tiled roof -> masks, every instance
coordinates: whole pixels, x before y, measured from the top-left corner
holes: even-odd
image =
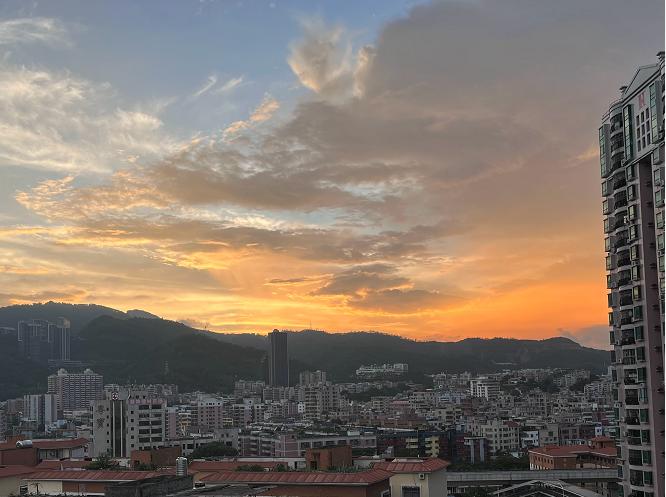
[[[34,472],[35,468],[27,466],[19,465],[6,465],[0,466],[0,478],[4,478],[21,475],[28,474]]]
[[[364,486],[387,480],[391,477],[392,473],[379,469],[372,469],[366,471],[351,473],[321,472],[299,472],[295,471],[279,472],[272,471],[266,472],[224,472],[212,473],[201,478],[201,481],[212,483],[238,483],[284,485],[357,485]]]
[[[55,470],[46,470],[42,471],[37,471],[27,476],[25,479],[34,480],[80,481],[134,481],[164,475],[164,473],[147,471],[111,471],[67,470],[61,471]]]
[[[444,469],[445,468],[450,465],[450,463],[438,458],[431,458],[427,459],[395,459],[392,461],[380,462],[373,465],[373,468],[380,469],[394,473],[428,473]]]
[[[617,453],[616,447],[594,448],[582,444],[580,445],[554,446],[537,447],[529,449],[530,453],[545,455],[553,457],[573,457],[582,454],[595,454],[610,457],[615,457]]]
[[[263,468],[274,469],[281,464],[285,467],[289,466],[286,462],[282,463],[278,461],[259,461],[257,462],[251,461],[194,461],[189,464],[189,471],[194,472],[236,471],[239,466],[260,466]]]
[[[33,446],[39,449],[52,449],[73,448],[84,447],[89,443],[88,439],[84,438],[78,438],[74,439],[55,439],[51,440],[47,439],[41,440],[32,440]]]
[[[84,469],[94,461],[90,460],[69,460],[45,460],[38,464],[35,468],[37,470],[56,470],[79,469]]]

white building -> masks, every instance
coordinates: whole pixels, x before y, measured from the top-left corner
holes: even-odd
[[[111,394],[104,400],[94,402],[93,419],[94,455],[108,454],[113,457],[130,457],[132,450],[139,450],[157,448],[165,446],[166,432],[166,401],[145,391],[122,390]]]

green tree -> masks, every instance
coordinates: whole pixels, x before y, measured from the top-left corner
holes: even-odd
[[[86,469],[93,470],[118,470],[119,466],[118,462],[113,460],[108,454],[101,454],[98,458],[85,467]]]
[[[232,447],[227,446],[224,442],[211,442],[195,449],[189,456],[189,459],[222,457],[232,457],[237,455],[238,451]]]

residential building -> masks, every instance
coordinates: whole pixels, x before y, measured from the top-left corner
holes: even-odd
[[[24,395],[24,401],[23,420],[35,422],[39,427],[51,424],[58,420],[58,400],[56,394],[33,394],[29,395]]]
[[[327,373],[324,371],[319,370],[315,371],[304,371],[299,374],[299,385],[314,385],[327,382]]]
[[[92,402],[102,398],[103,394],[103,377],[89,369],[81,373],[69,373],[64,369],[59,369],[57,373],[48,377],[48,393],[57,395],[58,401],[58,409],[63,411],[83,409],[88,410]]]
[[[270,352],[269,355],[269,384],[272,386],[289,386],[289,365],[288,342],[288,333],[274,329],[269,335]]]
[[[64,318],[58,318],[56,322],[52,323],[46,320],[34,319],[30,321],[19,321],[17,329],[17,336],[19,351],[22,356],[33,361],[45,363],[50,360],[61,361],[70,361],[70,322]]]
[[[619,435],[621,470],[625,495],[636,497],[664,496],[664,309],[664,91],[664,52],[659,52],[657,63],[639,67],[628,85],[622,87],[620,97],[612,103],[602,119],[599,135],[607,277],[610,337],[613,368],[612,379],[616,386],[613,392],[615,415],[620,424]]]
[[[396,363],[392,364],[385,364],[379,365],[375,364],[369,365],[361,365],[356,371],[356,376],[362,378],[375,378],[388,377],[401,376],[407,373],[409,369],[408,364],[404,363]]]
[[[406,458],[377,463],[373,467],[373,469],[386,471],[392,474],[390,481],[391,491],[390,495],[402,497],[447,497],[447,488],[446,467],[450,464],[442,459],[435,458],[425,459],[416,459]]]
[[[133,450],[156,449],[165,446],[166,434],[166,400],[144,391],[123,390],[107,394],[107,399],[95,401],[93,411],[93,427],[94,455],[108,454],[113,457],[128,458]]]
[[[470,395],[474,397],[480,397],[489,400],[495,399],[500,394],[499,380],[487,377],[479,377],[470,380]]]
[[[553,445],[532,448],[529,450],[530,470],[552,470],[586,468],[616,468],[617,449],[613,440],[607,437],[599,437],[592,440],[587,444],[559,446]]]

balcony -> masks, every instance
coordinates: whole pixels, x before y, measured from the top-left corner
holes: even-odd
[[[625,226],[624,216],[620,215],[619,218],[614,221],[611,225],[611,230],[613,231],[621,228]]]
[[[625,325],[630,324],[634,321],[633,320],[632,316],[622,316],[620,320],[620,325]]]
[[[628,241],[628,237],[621,237],[614,243],[613,248],[617,250],[618,249],[627,245]]]
[[[625,418],[625,423],[628,425],[639,425],[640,423],[640,421],[638,417],[634,416],[628,416],[626,417]]]
[[[625,385],[636,385],[637,383],[637,381],[635,377],[625,377],[623,381]]]
[[[633,303],[633,299],[631,295],[627,295],[623,296],[620,296],[619,302],[620,306],[632,305]]]
[[[643,465],[642,460],[642,458],[632,458],[630,457],[628,462],[629,462],[630,465],[638,466],[642,466]]]
[[[625,404],[628,405],[639,405],[639,399],[636,397],[630,397],[625,399]],[[635,393],[635,390],[634,391]]]
[[[643,444],[641,438],[639,437],[634,437],[628,436],[627,438],[626,436],[627,444],[632,445],[641,445]]]
[[[622,364],[625,365],[634,365],[636,364],[636,360],[635,357],[624,357],[622,360]]]
[[[625,178],[621,178],[617,180],[615,180],[612,184],[612,189],[615,190],[625,187],[627,183]]]
[[[620,341],[620,345],[624,346],[625,345],[634,345],[636,342],[634,337],[632,336],[623,336]]]
[[[626,195],[625,197],[618,199],[616,199],[613,203],[613,208],[616,209],[623,207],[627,205],[627,200]]]
[[[623,277],[618,280],[618,285],[619,287],[629,285],[631,282],[631,278],[629,277]]]

